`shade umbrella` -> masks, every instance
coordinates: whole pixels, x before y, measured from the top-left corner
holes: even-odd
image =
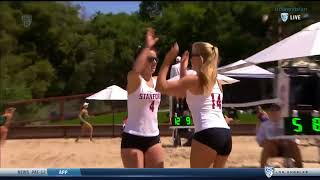
[[[317,22],[292,35],[273,45],[257,53],[250,57],[248,57],[245,61],[257,64],[262,63],[274,61],[294,58],[319,55],[320,53],[320,22]]]
[[[231,77],[235,77],[254,78],[274,78],[274,74],[260,67],[250,63],[249,65],[245,60],[240,60],[238,61],[222,67],[218,68],[218,70],[221,70],[232,67],[238,67],[238,68],[231,70],[223,72],[221,73],[224,75]],[[248,66],[239,68],[239,65],[245,65],[243,64],[248,64]]]
[[[113,115],[113,136],[114,134],[114,118],[113,103],[112,105],[113,100],[127,100],[127,91],[123,89],[122,88],[115,85],[114,85],[107,87],[107,88],[100,91],[99,92],[92,95],[86,98],[86,99],[91,100],[111,100],[111,104]]]
[[[218,74],[217,77],[218,80],[220,80],[221,84],[232,84],[240,81],[238,80],[224,75]],[[187,75],[195,75],[196,73],[196,71],[192,70],[187,70]],[[172,80],[176,80],[180,79],[180,75],[176,75],[178,76],[175,76],[169,79],[169,81]]]

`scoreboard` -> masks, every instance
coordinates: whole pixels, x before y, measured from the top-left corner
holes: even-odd
[[[174,116],[172,123],[172,126],[192,126],[193,124],[191,116]]]
[[[304,114],[306,115],[302,115],[294,117],[289,117],[285,118],[284,123],[285,131],[285,135],[320,135],[320,116],[313,116],[309,114]]]

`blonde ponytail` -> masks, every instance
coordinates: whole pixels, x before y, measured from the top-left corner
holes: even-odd
[[[196,42],[195,44],[194,42],[192,49],[192,53],[194,53],[199,54],[202,59],[203,59],[203,63],[198,74],[199,79],[202,90],[205,95],[210,95],[212,89],[214,84],[216,83],[217,77],[217,66],[219,54],[218,53],[218,48],[215,47],[209,43],[203,42]]]

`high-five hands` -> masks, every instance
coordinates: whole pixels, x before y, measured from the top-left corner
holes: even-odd
[[[164,62],[165,63],[169,65],[172,63],[172,62],[177,56],[179,52],[179,47],[177,42],[174,43],[174,44],[166,55]]]
[[[185,51],[182,57],[181,64],[181,66],[183,69],[187,69],[189,61],[189,51]]]
[[[146,48],[153,48],[159,39],[159,38],[155,36],[155,29],[151,28],[148,28],[146,35],[145,44],[146,44]]]

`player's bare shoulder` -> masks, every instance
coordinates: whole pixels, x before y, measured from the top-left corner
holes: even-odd
[[[185,87],[189,88],[194,87],[200,85],[199,83],[199,79],[198,75],[188,75],[184,76],[181,80],[182,82],[185,86]]]

